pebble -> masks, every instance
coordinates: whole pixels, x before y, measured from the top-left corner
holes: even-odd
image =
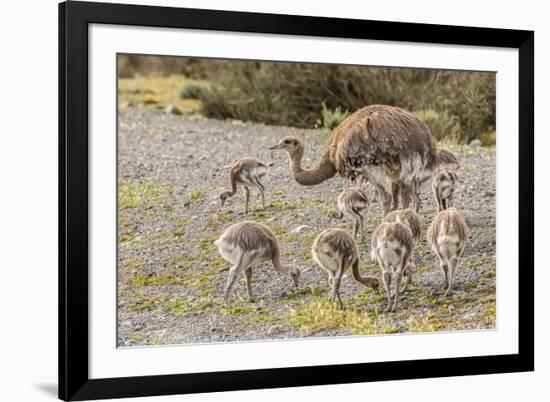
[[[268,336],[271,336],[280,332],[281,332],[282,329],[281,326],[277,325],[275,325],[268,328],[267,333]]]
[[[171,104],[165,107],[164,112],[167,114],[179,115],[183,114],[181,112],[175,105]]]
[[[308,225],[301,225],[293,229],[290,233],[299,233],[305,230],[311,229],[312,227]]]
[[[475,149],[480,147],[482,146],[482,142],[478,139],[475,139],[471,141],[469,145],[470,147]]]

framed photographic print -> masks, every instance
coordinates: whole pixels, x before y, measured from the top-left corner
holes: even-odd
[[[59,398],[79,400],[526,371],[534,370],[533,245],[534,32],[527,31],[81,2],[72,1],[59,4],[59,147],[60,151],[59,350]]]

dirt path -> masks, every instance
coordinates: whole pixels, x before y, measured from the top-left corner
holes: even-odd
[[[327,300],[328,287],[325,274],[318,266],[304,273],[299,289],[293,290],[290,278],[281,276],[268,264],[254,268],[253,287],[257,301],[248,304],[243,279],[235,283],[231,309],[220,306],[229,264],[219,256],[213,242],[228,225],[246,219],[264,222],[277,234],[282,245],[284,259],[305,267],[314,266],[309,250],[315,236],[328,226],[327,212],[335,206],[336,197],[348,183],[336,177],[318,186],[304,187],[291,180],[286,154],[268,150],[284,133],[302,137],[306,146],[303,165],[311,167],[319,154],[326,135],[319,131],[168,115],[148,108],[133,107],[121,110],[119,118],[119,314],[118,346],[194,343],[316,336],[494,328],[496,303],[495,216],[495,153],[482,148],[474,151],[464,147],[454,148],[464,168],[455,205],[463,212],[471,231],[471,239],[456,275],[456,293],[448,300],[442,297],[442,275],[423,237],[415,252],[417,268],[412,288],[403,296],[400,309],[392,314],[384,314],[385,298],[364,288],[350,276],[343,280],[341,291],[346,308],[343,312],[333,310]],[[233,160],[249,155],[274,164],[263,182],[267,189],[268,208],[261,210],[258,193],[252,192],[252,213],[244,217],[244,196],[242,189],[220,209],[218,195],[227,184],[227,167]],[[370,245],[358,243],[362,257],[361,271],[380,277],[379,268],[369,259]],[[427,226],[436,211],[431,194],[425,193],[422,214]],[[371,210],[367,240],[380,220],[381,205],[376,200]],[[337,225],[351,230],[352,222],[342,221]],[[297,233],[291,232],[300,225],[311,226]]]

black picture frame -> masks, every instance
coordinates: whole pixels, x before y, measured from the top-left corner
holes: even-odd
[[[59,5],[59,397],[65,401],[207,392],[420,378],[528,371],[534,371],[534,32],[517,30],[297,16],[131,5],[70,1]],[[519,286],[519,341],[517,354],[321,366],[98,379],[89,379],[88,268],[89,254],[88,231],[88,25],[93,23],[123,25],[296,35],[512,48],[519,50],[519,150],[519,257],[518,264]]]

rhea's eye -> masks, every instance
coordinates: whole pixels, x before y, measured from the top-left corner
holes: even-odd
[[[290,142],[287,140],[285,140],[284,143],[287,144]]]

